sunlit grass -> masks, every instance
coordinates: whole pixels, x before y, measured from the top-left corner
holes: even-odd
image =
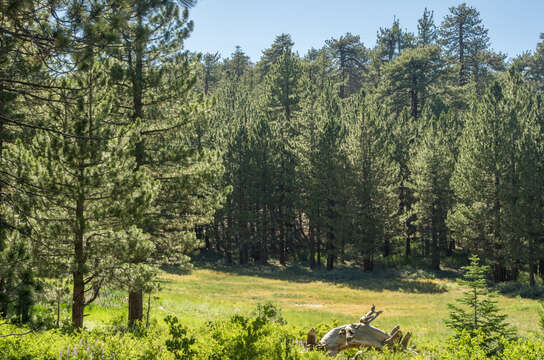
[[[356,322],[373,304],[384,312],[373,324],[378,327],[388,331],[398,324],[405,330],[413,332],[415,343],[436,342],[452,333],[443,323],[448,314],[447,305],[460,295],[462,291],[452,279],[426,279],[414,277],[402,280],[364,274],[359,280],[355,275],[347,280],[331,281],[321,281],[295,273],[289,281],[289,275],[269,273],[258,277],[259,271],[225,271],[209,269],[198,269],[189,274],[162,273],[162,290],[152,301],[151,318],[161,319],[167,314],[175,314],[188,326],[198,326],[209,320],[224,318],[237,313],[248,313],[254,310],[258,303],[272,302],[280,307],[287,322],[295,326],[305,329],[336,320],[340,323]],[[517,328],[520,335],[526,335],[535,330],[538,302],[534,300],[498,296],[500,309],[509,314],[508,321]],[[126,305],[120,306],[115,301],[113,306],[92,306],[86,321],[90,327],[127,315]]]

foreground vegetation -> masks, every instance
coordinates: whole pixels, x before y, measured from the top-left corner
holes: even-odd
[[[193,54],[182,48],[194,25],[188,14],[195,0],[28,0],[1,2],[0,25],[0,357],[10,359],[192,359],[324,358],[322,353],[302,352],[298,341],[314,326],[320,336],[335,324],[355,321],[372,302],[388,312],[375,324],[387,330],[398,324],[412,332],[421,357],[431,354],[451,359],[500,356],[508,359],[542,353],[542,341],[535,339],[536,298],[543,296],[544,249],[544,40],[537,44],[536,52],[511,59],[493,51],[479,12],[465,3],[451,8],[439,25],[425,8],[415,34],[402,29],[396,17],[391,27],[379,28],[375,47],[364,46],[358,36],[347,33],[300,57],[289,34],[280,34],[254,65],[240,48],[221,63],[218,54]],[[177,273],[190,267],[189,255],[202,250],[219,255],[212,268],[204,263],[190,276]],[[469,274],[462,303],[478,315],[445,305],[462,296],[460,288],[450,278]],[[487,280],[505,294],[497,303],[479,298],[488,297]],[[517,331],[507,331],[497,307],[504,309]],[[378,357],[404,358],[410,354],[371,354]],[[451,331],[444,326],[449,314]]]
[[[167,349],[166,341],[171,338],[165,318],[169,315],[177,315],[180,323],[187,327],[187,344],[193,336],[196,342],[189,347],[195,351],[194,359],[325,359],[322,353],[302,353],[295,340],[303,340],[311,327],[315,328],[319,337],[336,325],[356,322],[372,302],[385,312],[373,325],[388,331],[397,324],[414,335],[412,342],[420,350],[422,359],[424,353],[441,353],[441,359],[475,358],[486,354],[482,336],[461,338],[462,346],[447,339],[455,334],[443,322],[448,316],[447,304],[460,297],[462,290],[449,273],[436,274],[418,271],[408,267],[396,271],[384,270],[372,275],[355,269],[339,269],[332,272],[313,271],[305,267],[286,268],[279,266],[249,267],[211,266],[201,263],[198,268],[190,273],[183,273],[177,268],[169,268],[161,273],[161,291],[151,298],[150,326],[147,330],[145,324],[130,330],[126,327],[126,291],[106,291],[89,310],[86,320],[88,329],[81,333],[64,330],[37,331],[29,335],[0,338],[0,359],[58,359],[62,350],[63,358],[82,359],[89,359],[91,351],[96,359],[98,354],[105,354],[104,358],[127,359],[176,359],[175,355]],[[544,348],[535,320],[539,306],[538,301],[517,296],[499,296],[498,305],[508,316],[507,321],[516,328],[521,340],[508,346],[512,360],[521,353],[541,354]],[[386,359],[415,358],[409,354],[376,354],[376,358]],[[11,325],[2,325],[0,329],[2,334],[26,331]],[[259,314],[267,318],[258,330],[252,329]],[[69,325],[69,309],[63,304],[62,317]],[[259,305],[273,302],[276,307]],[[79,357],[73,356],[76,347]]]

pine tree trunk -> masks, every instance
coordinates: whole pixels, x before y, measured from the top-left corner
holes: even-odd
[[[529,278],[530,286],[533,287],[536,285],[535,278],[536,266],[534,262],[531,257],[529,264]]]
[[[345,264],[345,239],[343,235],[342,237],[340,247],[340,262],[341,264]]]
[[[316,228],[316,253],[317,257],[316,260],[316,265],[317,267],[321,267],[321,227],[318,221]],[[317,209],[317,218],[320,219],[320,210],[318,206]]]
[[[450,236],[449,244],[448,249],[448,255],[452,255],[455,249],[455,240]]]
[[[83,327],[83,323],[85,303],[85,293],[84,276],[82,272],[77,270],[73,272],[73,284],[72,307],[72,325],[74,329],[80,329]]]
[[[387,239],[384,239],[383,254],[384,257],[388,257],[390,255],[391,251],[391,247],[389,239],[385,238]]]
[[[424,234],[423,237],[424,244],[423,253],[424,251],[423,255],[426,259],[429,256],[430,252],[430,245],[429,238],[428,234]]]
[[[211,250],[211,246],[209,234],[209,227],[206,227],[204,234],[205,245],[205,249],[206,251],[210,251]]]
[[[137,321],[140,322],[143,320],[143,290],[131,290],[129,293],[129,297],[128,302],[129,308],[128,312],[129,312],[128,322],[131,327],[135,325]]]
[[[372,257],[365,256],[363,259],[363,271],[368,272],[372,271],[373,269],[373,260],[370,258]]]
[[[249,261],[249,253],[247,244],[244,242],[240,242],[239,255],[239,261],[240,265],[247,265]]]
[[[310,268],[313,269],[316,267],[315,254],[316,254],[315,243],[314,226],[310,225],[309,233],[310,247],[310,258],[309,260],[310,264]]]
[[[331,253],[329,253],[327,257],[327,260],[326,269],[329,270],[329,271],[334,269],[334,265],[335,255]]]
[[[466,84],[465,76],[465,68],[466,66],[464,56],[465,45],[464,44],[464,37],[463,28],[461,24],[459,24],[458,36],[459,52],[459,61],[460,65],[459,72],[459,85],[461,85],[462,86]]]
[[[332,231],[332,229],[329,229],[327,233],[327,245],[326,243],[327,251],[327,258],[326,269],[330,271],[334,269],[334,263],[336,255],[335,252],[334,243],[333,245],[334,239],[334,235]]]
[[[410,257],[411,253],[411,240],[410,236],[406,236],[405,245],[405,255],[406,257]]]
[[[262,218],[260,230],[259,249],[259,260],[260,264],[266,264],[268,260],[267,241],[267,227],[268,223],[267,218],[267,209],[265,208],[262,213]]]
[[[143,119],[143,43],[139,40],[135,40],[135,60],[134,69],[132,75],[133,120]],[[129,326],[133,326],[136,321],[141,321],[143,317],[143,295],[141,290],[139,291],[129,291],[129,296],[128,303],[129,311],[128,320]],[[144,164],[145,154],[145,147],[143,139],[136,144],[136,171]],[[142,25],[143,21],[141,16],[138,16],[138,27],[143,27]],[[130,60],[129,66],[132,65]]]
[[[85,225],[84,210],[84,193],[80,188],[76,204],[76,225],[74,235],[74,258],[73,283],[72,306],[72,326],[76,329],[81,329],[83,326],[83,322],[85,303],[85,293],[84,270],[85,264],[84,241]],[[79,172],[79,177],[78,181],[81,187],[84,180],[83,174],[84,168],[80,165]]]
[[[431,265],[432,269],[436,270],[440,270],[440,255],[439,240],[438,236],[437,229],[434,229],[434,225],[433,224],[432,235],[432,246],[431,261]]]

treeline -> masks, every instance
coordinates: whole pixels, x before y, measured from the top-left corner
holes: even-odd
[[[312,49],[302,56],[294,52],[290,35],[280,34],[254,65],[240,47],[223,62],[218,54],[204,54],[200,63],[197,88],[214,102],[209,133],[202,133],[202,144],[221,150],[225,169],[223,185],[233,187],[223,208],[216,213],[212,224],[204,227],[200,233],[207,249],[222,253],[228,263],[263,263],[276,258],[281,263],[303,263],[332,269],[339,263],[359,264],[370,272],[377,260],[420,258],[438,270],[442,259],[456,252],[477,253],[491,266],[494,281],[517,280],[521,271],[528,271],[531,285],[544,273],[544,141],[542,91],[544,87],[544,42],[539,43],[536,50],[507,61],[505,55],[493,51],[479,12],[466,4],[450,8],[449,14],[436,26],[432,11],[425,9],[414,34],[404,30],[396,18],[391,27],[379,28],[375,47],[366,47],[357,35],[349,34],[327,40],[321,49]]]
[[[187,10],[195,1],[117,0],[84,1],[79,0],[2,1],[0,24],[0,317],[25,322],[31,321],[33,304],[48,294],[57,305],[57,327],[61,302],[70,303],[73,328],[82,328],[86,306],[92,303],[104,287],[120,287],[128,292],[129,324],[141,321],[143,316],[143,294],[152,291],[157,284],[157,269],[162,263],[183,264],[188,262],[187,254],[199,246],[194,228],[210,222],[215,209],[222,203],[226,190],[219,185],[223,169],[217,153],[201,146],[196,129],[203,129],[209,104],[194,90],[196,58],[183,49],[183,42],[194,27]],[[71,298],[63,301],[64,279],[69,279]]]

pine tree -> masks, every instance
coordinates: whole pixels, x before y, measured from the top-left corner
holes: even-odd
[[[456,65],[458,72],[457,80],[458,85],[462,86],[468,83],[470,75],[474,73],[474,67],[478,62],[478,57],[482,51],[488,50],[489,42],[488,31],[482,24],[482,20],[478,11],[474,8],[463,3],[458,6],[449,8],[450,14],[445,17],[439,30],[440,40],[451,62]]]
[[[330,83],[322,92],[318,100],[317,113],[317,121],[318,125],[314,156],[310,159],[314,181],[310,190],[310,200],[316,208],[312,212],[316,217],[313,222],[317,223],[325,236],[324,243],[327,257],[326,266],[327,270],[332,270],[340,252],[342,243],[341,234],[343,218],[348,216],[345,212],[343,177],[346,166],[345,153],[341,150],[347,133],[342,123],[341,110],[338,98],[334,94]]]
[[[529,60],[528,68],[528,74],[529,78],[535,82],[536,86],[540,91],[544,91],[544,33],[540,33],[540,42],[538,43],[535,51],[532,55]]]
[[[295,234],[295,204],[296,200],[295,183],[295,159],[290,142],[293,137],[293,120],[299,110],[300,95],[299,91],[301,66],[299,58],[290,52],[285,52],[275,63],[265,78],[264,100],[266,105],[266,113],[271,126],[274,142],[274,148],[276,168],[274,172],[274,197],[276,206],[274,216],[279,234],[278,245],[279,259],[281,264],[285,264],[287,260],[288,246],[293,241]]]
[[[117,33],[120,43],[107,49],[109,55],[118,60],[118,65],[112,71],[119,97],[119,111],[124,121],[141,122],[145,128],[141,131],[142,137],[135,151],[136,161],[135,171],[144,166],[149,167],[156,179],[160,181],[161,189],[145,220],[139,226],[144,232],[152,236],[153,251],[135,253],[129,260],[134,271],[125,271],[124,282],[129,288],[129,324],[142,320],[144,279],[151,279],[142,269],[150,269],[163,262],[183,265],[188,262],[187,253],[198,247],[200,242],[194,231],[210,220],[222,197],[221,189],[213,190],[214,186],[220,179],[222,170],[215,154],[195,144],[195,121],[205,109],[199,98],[191,99],[190,92],[196,81],[194,70],[197,62],[183,48],[183,42],[193,29],[193,22],[189,20],[188,5],[193,5],[193,1],[180,2],[172,1],[139,0],[132,2],[113,2],[108,4],[115,15],[107,25]]]
[[[519,189],[517,198],[514,204],[514,215],[513,224],[516,234],[521,240],[520,250],[523,258],[529,267],[529,282],[532,287],[536,284],[535,278],[537,271],[537,264],[542,261],[541,251],[544,244],[542,238],[544,231],[544,220],[543,216],[544,206],[544,180],[544,130],[543,126],[544,116],[542,101],[535,93],[534,84],[524,80],[519,72],[511,67],[506,76],[507,80],[505,88],[505,92],[511,100],[512,119],[519,119],[522,130],[517,145],[519,156],[516,166],[518,180],[516,185]]]
[[[334,97],[331,91],[331,76],[332,64],[325,51],[321,50],[312,60],[307,58],[303,63],[303,72],[301,80],[301,109],[296,121],[297,134],[292,144],[297,165],[297,182],[296,186],[299,191],[299,205],[300,209],[299,224],[300,232],[308,248],[309,263],[311,268],[321,265],[321,230],[325,229],[323,221],[323,197],[319,187],[321,172],[319,165],[320,158],[318,145],[323,126],[322,122],[327,120],[327,116],[322,116],[320,111],[324,98],[324,92]],[[307,222],[306,227],[303,221]]]
[[[486,280],[486,274],[489,270],[488,266],[480,265],[480,258],[476,255],[472,255],[470,259],[470,265],[463,267],[464,272],[463,279],[458,280],[459,284],[465,288],[463,296],[456,301],[463,306],[462,307],[452,304],[447,304],[450,311],[449,320],[446,321],[447,326],[455,330],[458,337],[464,330],[472,334],[477,330],[481,330],[484,336],[487,347],[491,351],[495,350],[501,337],[511,338],[515,332],[506,322],[507,315],[500,314],[496,300],[493,299],[495,295],[488,290]]]
[[[417,41],[419,46],[425,46],[434,44],[437,40],[437,33],[436,26],[434,22],[434,11],[430,11],[425,7],[422,17],[418,21],[418,34]]]
[[[250,67],[250,61],[249,56],[247,56],[240,46],[236,46],[235,50],[232,54],[230,59],[226,59],[224,66],[226,70],[226,74],[237,81],[241,79],[243,75],[249,71]]]
[[[28,142],[35,131],[45,131],[60,134],[60,129],[45,127],[42,120],[30,116],[33,112],[38,111],[43,104],[51,101],[49,94],[62,90],[61,86],[53,83],[55,77],[62,73],[54,67],[46,69],[45,64],[58,64],[65,63],[65,56],[72,40],[82,40],[69,37],[66,25],[70,23],[66,16],[54,18],[53,13],[66,11],[66,4],[48,0],[32,1],[21,1],[1,2],[0,7],[1,18],[0,35],[0,113],[0,190],[0,287],[0,317],[8,317],[14,314],[19,320],[26,321],[29,317],[29,311],[34,299],[33,290],[38,283],[34,276],[36,275],[31,256],[31,248],[29,238],[30,231],[24,213],[25,209],[18,201],[18,197],[23,189],[17,185],[18,172],[8,162],[5,152],[14,147],[18,140]]]
[[[350,132],[348,140],[348,149],[349,163],[353,173],[350,195],[353,200],[350,206],[355,228],[353,238],[354,245],[362,258],[365,271],[373,270],[374,260],[381,248],[388,253],[390,241],[398,236],[399,220],[397,213],[400,206],[399,200],[400,166],[394,159],[395,138],[385,115],[386,109],[380,106],[372,105],[373,101],[360,96],[352,99],[346,106],[344,115],[346,123],[350,124]]]
[[[409,186],[413,193],[414,199],[412,210],[416,217],[415,223],[418,229],[419,236],[425,238],[425,244],[431,239],[430,252],[426,245],[425,254],[431,256],[431,265],[433,269],[440,270],[440,258],[441,242],[445,242],[448,231],[445,221],[453,200],[449,182],[454,164],[453,154],[448,144],[445,134],[438,124],[431,123],[426,130],[420,143],[413,153],[409,162],[410,174],[410,181]]]
[[[256,65],[257,70],[260,74],[262,80],[270,70],[273,64],[277,62],[280,57],[285,53],[291,53],[293,48],[294,44],[290,35],[283,33],[276,37],[273,43],[270,48],[264,50],[260,61]]]
[[[518,149],[519,141],[523,128],[515,98],[509,88],[509,82],[504,80],[489,87],[483,99],[473,102],[471,111],[466,114],[464,128],[460,141],[458,158],[452,178],[452,185],[457,201],[455,208],[448,218],[448,224],[461,244],[474,251],[482,251],[487,261],[493,268],[493,277],[496,282],[517,279],[520,258],[522,254],[520,237],[517,233],[516,217],[517,205],[520,199],[519,164],[521,154]]]
[[[75,328],[82,328],[85,307],[97,297],[103,285],[111,280],[122,264],[121,257],[126,256],[126,251],[137,251],[132,244],[145,248],[149,238],[135,226],[143,220],[156,192],[156,186],[147,169],[143,167],[135,172],[134,146],[139,139],[139,125],[115,126],[112,118],[113,92],[107,76],[109,66],[90,59],[85,61],[72,78],[63,80],[72,88],[81,89],[63,93],[58,97],[64,101],[52,103],[48,109],[48,123],[61,125],[64,131],[75,135],[70,137],[44,133],[37,133],[29,144],[18,143],[10,149],[10,162],[17,168],[19,185],[29,190],[19,195],[18,201],[27,207],[28,222],[32,230],[33,252],[39,256],[42,270],[54,275],[63,276],[71,274],[73,282],[72,303],[72,323]]]
[[[332,38],[326,41],[326,46],[331,55],[334,60],[338,79],[339,93],[339,97],[342,99],[358,91],[361,87],[361,74],[366,62],[366,50],[359,37],[348,32],[344,35],[337,39]]]
[[[394,60],[384,65],[382,82],[378,90],[382,97],[386,97],[391,101],[392,109],[396,109],[399,114],[404,107],[409,107],[411,115],[415,121],[420,115],[427,100],[435,94],[440,89],[437,85],[442,74],[444,65],[440,55],[440,48],[437,46],[427,46],[406,50]]]
[[[415,39],[413,34],[401,29],[399,20],[395,18],[391,27],[392,28],[380,28],[377,34],[377,44],[376,46],[381,58],[383,62],[390,62],[400,55],[404,49],[410,48],[415,46]]]
[[[216,53],[208,53],[203,55],[202,60],[202,73],[203,71],[202,80],[203,84],[202,86],[204,94],[208,97],[210,90],[214,88],[219,80],[219,65],[220,55],[217,51]]]
[[[41,284],[36,278],[35,268],[33,265],[31,250],[28,241],[16,231],[8,232],[9,236],[4,235],[0,249],[0,318],[13,318],[17,321],[24,323],[28,322],[30,319],[32,307],[36,301],[36,291],[41,289]]]

